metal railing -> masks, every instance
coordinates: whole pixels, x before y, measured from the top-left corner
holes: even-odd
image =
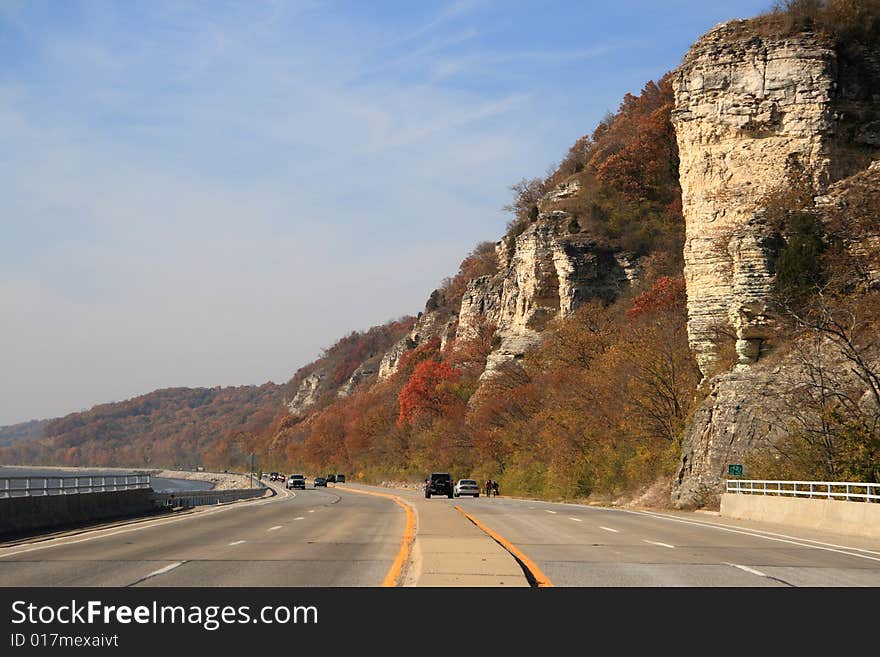
[[[850,501],[880,503],[880,484],[872,483],[839,482],[791,481],[765,480],[751,480],[727,479],[726,484],[726,493],[801,497],[817,499],[834,499]]]
[[[0,498],[60,495],[141,489],[151,488],[151,474],[128,474],[126,475],[97,475],[0,477]]]
[[[263,486],[251,489],[244,489],[209,491],[193,491],[169,493],[154,493],[153,498],[155,505],[162,508],[191,508],[195,506],[226,503],[238,500],[256,498],[265,495],[270,488]]]

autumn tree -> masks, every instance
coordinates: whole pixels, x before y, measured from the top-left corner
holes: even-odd
[[[397,422],[399,426],[425,422],[441,416],[445,409],[455,404],[456,399],[451,390],[451,385],[457,378],[456,372],[446,363],[433,360],[425,360],[416,365],[411,376],[399,393],[400,412]]]

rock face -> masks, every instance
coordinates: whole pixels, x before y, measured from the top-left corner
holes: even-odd
[[[680,178],[686,223],[685,272],[688,293],[689,339],[703,374],[711,373],[718,355],[713,338],[717,327],[730,326],[736,331],[741,362],[753,362],[772,333],[766,292],[772,276],[772,254],[767,252],[768,241],[749,226],[764,197],[798,168],[810,172],[819,190],[866,165],[865,154],[875,147],[877,99],[872,91],[877,55],[865,52],[859,67],[841,56],[832,44],[810,35],[771,38],[752,35],[745,21],[733,21],[713,29],[691,48],[673,81],[677,104],[673,115],[680,155]]]
[[[865,168],[877,154],[880,107],[880,56],[854,45],[844,51],[810,34],[772,38],[757,36],[746,21],[734,21],[715,28],[693,46],[673,80],[677,103],[673,115],[680,154],[680,177],[686,226],[685,260],[689,341],[705,376],[717,370],[719,353],[713,337],[718,326],[735,332],[738,365],[706,382],[711,392],[696,413],[683,441],[681,462],[672,500],[679,506],[698,505],[707,494],[720,494],[728,463],[741,463],[759,437],[774,436],[760,415],[767,415],[769,401],[778,397],[780,382],[794,374],[784,363],[771,369],[761,360],[777,341],[771,297],[778,240],[761,214],[762,199],[799,170],[809,172],[818,191],[831,190],[824,204],[839,207],[840,180]]]
[[[378,381],[385,381],[397,371],[402,356],[433,336],[440,336],[447,324],[436,310],[435,291],[429,299],[426,305],[426,310],[420,314],[410,333],[400,340],[382,357],[378,370]],[[447,330],[447,340],[449,335]]]
[[[503,286],[503,275],[481,276],[471,280],[468,284],[461,303],[458,321],[457,339],[461,341],[473,340],[479,335],[481,323],[486,323],[497,327],[499,319]]]
[[[779,396],[779,368],[769,369],[760,364],[751,368],[739,367],[712,379],[710,393],[694,414],[693,420],[682,441],[682,455],[672,494],[672,502],[679,507],[698,507],[717,499],[722,491],[728,464],[741,463],[759,438],[770,437],[771,426],[762,419],[762,413],[772,411],[767,408],[768,401]]]
[[[474,309],[482,308],[497,327],[496,339],[501,345],[489,355],[484,377],[490,376],[504,363],[521,358],[525,352],[539,342],[541,332],[552,319],[566,317],[588,300],[596,298],[611,301],[634,280],[638,273],[638,264],[634,256],[600,244],[588,234],[570,231],[571,215],[558,210],[541,213],[515,240],[512,248],[499,244],[497,251],[503,265],[501,274],[493,280],[474,282],[473,295],[466,308],[463,303],[461,314],[461,327],[473,325],[472,314]],[[548,195],[558,195],[558,189]],[[571,188],[564,183],[560,187]]]
[[[320,395],[321,384],[325,376],[325,372],[321,370],[317,370],[304,378],[293,397],[287,404],[288,409],[291,415],[297,416],[302,415],[305,410],[317,403]]]
[[[352,374],[348,381],[340,387],[337,393],[337,397],[349,397],[363,381],[373,375],[378,371],[374,361],[367,361],[359,366]]]

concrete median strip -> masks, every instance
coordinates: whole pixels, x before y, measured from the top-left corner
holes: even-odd
[[[517,560],[526,573],[527,578],[534,586],[541,587],[553,587],[552,583],[549,579],[532,560],[528,557],[517,547],[505,538],[491,529],[471,515],[466,512],[460,507],[456,506],[455,508],[476,526],[493,539],[499,544]]]

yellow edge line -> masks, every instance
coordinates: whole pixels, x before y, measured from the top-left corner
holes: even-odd
[[[415,515],[411,506],[399,497],[394,495],[351,488],[346,488],[346,490],[357,493],[387,498],[392,500],[406,511],[406,525],[399,550],[389,570],[381,584],[382,587],[396,587],[403,568],[409,557],[411,548],[415,535]]]
[[[459,506],[453,507],[480,529],[503,546],[509,552],[517,558],[532,575],[538,587],[555,587],[549,579],[532,560],[528,557],[518,548],[504,537],[487,527],[487,526],[465,511]]]

